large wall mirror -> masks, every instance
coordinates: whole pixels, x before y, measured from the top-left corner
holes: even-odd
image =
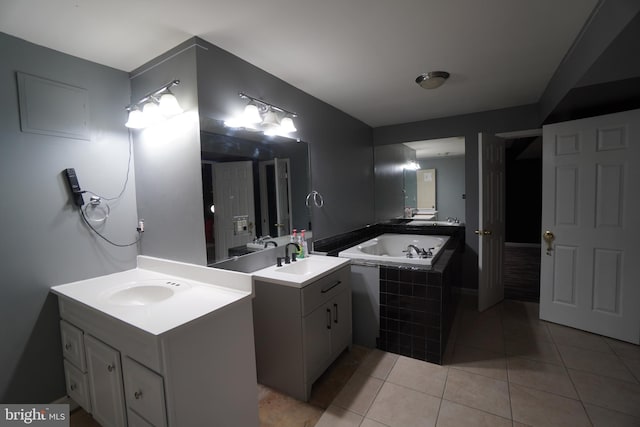
[[[266,236],[277,237],[289,235],[293,229],[311,229],[310,211],[304,202],[310,190],[309,156],[307,143],[284,138],[268,138],[256,133],[244,132],[226,132],[201,131],[201,149],[203,197],[207,259],[209,265],[247,252],[247,244],[257,238]]]
[[[414,219],[439,220],[456,219],[461,222],[465,222],[465,137],[453,137],[433,140],[413,141],[376,147],[374,152],[375,162],[376,196],[376,218],[382,220],[406,216],[409,211]]]

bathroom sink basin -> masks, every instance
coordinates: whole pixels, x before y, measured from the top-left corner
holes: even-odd
[[[148,286],[135,286],[131,288],[121,290],[114,293],[109,299],[110,302],[122,305],[145,305],[162,301],[173,296],[174,292],[173,290],[162,286],[146,285]]]
[[[324,271],[326,268],[326,264],[319,262],[315,262],[308,260],[301,260],[284,266],[277,269],[282,273],[302,275],[312,274]]]
[[[145,281],[130,283],[111,292],[105,298],[112,304],[128,306],[143,306],[160,302],[172,297],[178,291],[188,287],[187,283],[167,280],[149,280]]]
[[[349,260],[340,258],[317,255],[314,255],[280,267],[276,266],[271,266],[253,273],[255,277],[261,280],[296,287],[303,287],[309,283],[334,271],[349,263]]]

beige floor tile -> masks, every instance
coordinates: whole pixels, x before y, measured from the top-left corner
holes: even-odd
[[[438,365],[402,356],[400,356],[396,362],[392,370],[388,376],[386,381],[409,388],[441,398],[443,393],[447,376],[448,368]]]
[[[293,427],[306,425],[310,426],[314,425],[323,414],[323,409],[297,400],[293,398],[273,390],[263,391],[262,396],[259,402],[258,410],[260,423],[262,427]]]
[[[577,393],[564,367],[559,365],[552,364],[521,358],[509,358],[508,361],[509,382],[548,392],[557,394],[571,398],[578,399]]]
[[[526,424],[515,421],[513,421],[513,427],[532,427]]]
[[[508,339],[533,339],[551,342],[553,341],[546,322],[534,319],[529,321],[504,319],[503,322],[504,337]]]
[[[387,427],[386,425],[378,422],[374,420],[367,418],[365,418],[360,425],[360,427]]]
[[[452,402],[443,399],[441,404],[437,422],[437,427],[458,427],[462,426],[469,427],[511,427],[513,422],[509,419],[503,418],[492,414]]]
[[[505,349],[504,344],[502,327],[500,323],[489,322],[481,325],[473,324],[466,328],[462,328],[457,338],[456,344],[462,344],[466,346],[478,348],[504,354]]]
[[[486,376],[500,380],[507,381],[507,370],[506,359],[502,353],[465,346],[464,344],[458,344],[454,352],[452,361],[450,367],[481,375]]]
[[[559,345],[561,344],[596,351],[610,353],[611,349],[602,336],[561,325],[550,323],[548,327],[555,343]]]
[[[622,362],[632,373],[635,376],[636,380],[640,382],[640,360],[625,359],[621,359]]]
[[[392,427],[434,427],[436,421],[441,399],[413,390],[387,382],[384,384],[370,409],[365,417]]]
[[[591,425],[586,413],[580,401],[563,397],[553,394],[514,384],[510,384],[510,388],[511,404],[513,412],[513,420],[532,426],[550,427],[583,426],[587,427]]]
[[[520,357],[544,362],[549,363],[562,364],[562,360],[556,347],[553,343],[543,340],[527,338],[519,338],[515,339],[506,339],[505,342],[507,356],[514,357]]]
[[[356,372],[363,375],[371,376],[385,380],[398,358],[398,355],[391,353],[381,351],[377,349],[373,349],[358,368]]]
[[[631,383],[571,369],[569,369],[569,374],[576,388],[579,395],[583,402],[592,404],[625,413],[636,417],[640,417],[640,384]]]
[[[585,404],[586,411],[594,427],[640,427],[640,418],[636,418],[622,413],[603,408],[593,405]]]
[[[513,320],[530,322],[531,321],[539,321],[539,305],[535,303],[511,300],[504,300],[502,304],[502,316],[505,321],[509,321]]]
[[[315,427],[358,427],[364,418],[359,415],[339,407],[331,405],[323,414],[322,416],[315,425]]]
[[[625,381],[637,383],[636,379],[622,362],[619,357],[612,353],[604,353],[571,346],[556,345],[563,359],[565,366],[573,369],[580,370]]]
[[[444,393],[444,399],[485,411],[503,417],[511,419],[511,415],[509,403],[508,386],[507,382],[455,369],[450,369]]]
[[[384,382],[378,378],[366,376],[356,373],[351,378],[344,387],[338,394],[332,403],[332,405],[344,408],[364,416],[371,405]]]
[[[625,359],[640,360],[640,346],[638,345],[625,342],[608,338],[604,339],[617,355]]]

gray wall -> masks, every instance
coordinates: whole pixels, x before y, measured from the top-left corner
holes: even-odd
[[[0,403],[47,403],[65,395],[58,317],[57,300],[48,292],[51,286],[127,269],[135,266],[136,247],[114,248],[92,235],[81,222],[78,212],[70,204],[66,184],[61,173],[66,168],[75,167],[81,188],[110,196],[118,195],[125,178],[128,155],[128,133],[123,124],[127,117],[123,108],[129,101],[129,85],[126,73],[68,56],[0,33],[0,112],[0,183],[3,207],[0,211],[0,258],[2,277],[0,288],[0,367]],[[15,71],[20,71],[83,88],[88,90],[91,140],[70,139],[21,132]],[[103,232],[115,241],[123,243],[135,240],[137,220],[133,169],[123,199],[111,205],[112,211]]]
[[[247,104],[237,94],[243,92],[300,114],[296,122],[298,138],[309,143],[311,162],[311,187],[323,194],[325,205],[321,208],[312,207],[312,226],[314,239],[322,238],[352,230],[373,222],[374,200],[373,152],[371,144],[371,128],[367,125],[235,56],[203,40],[195,38],[199,46],[197,50],[198,86],[200,118],[203,123],[209,120],[225,120]]]
[[[466,238],[467,250],[464,257],[465,269],[464,286],[471,288],[477,288],[477,261],[478,239],[474,232],[478,226],[478,132],[497,133],[536,128],[539,127],[538,104],[511,108],[409,123],[375,128],[373,132],[373,139],[375,147],[395,143],[460,136],[465,137],[465,177],[466,199],[465,208]]]
[[[465,156],[457,156],[451,157],[420,159],[419,162],[422,169],[436,169],[436,205],[439,220],[446,220],[447,217],[453,217],[458,218],[462,223],[465,219],[465,201],[462,196],[465,194]]]
[[[556,107],[573,88],[580,85],[580,81],[594,63],[604,54],[615,39],[635,17],[640,11],[640,3],[636,0],[602,0],[599,4],[580,34],[552,77],[539,102],[540,116],[543,121],[550,116]],[[605,69],[606,73],[616,73],[615,64],[609,63]],[[610,80],[597,73],[599,81]],[[626,62],[626,57],[621,60]]]
[[[139,68],[131,73],[131,84],[132,100],[136,101],[148,93],[175,79],[180,80],[180,85],[171,88],[185,113],[158,126],[135,131],[136,181],[138,210],[140,217],[145,219],[145,235],[142,244],[142,254],[203,265],[207,263],[205,241],[202,190],[200,136],[198,109],[196,62],[196,48],[192,42],[186,42]]]
[[[374,148],[375,190],[375,215],[376,221],[382,221],[394,218],[402,218],[404,215],[405,195],[403,191],[404,187],[404,170],[403,166],[410,161],[416,161],[415,150],[414,150],[402,144],[394,144],[390,145],[378,146]]]

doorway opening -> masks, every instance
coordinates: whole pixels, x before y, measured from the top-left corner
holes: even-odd
[[[503,266],[504,298],[535,302],[540,301],[540,276],[541,250],[540,246],[542,203],[542,135],[529,136],[506,139],[505,144],[505,238]]]

